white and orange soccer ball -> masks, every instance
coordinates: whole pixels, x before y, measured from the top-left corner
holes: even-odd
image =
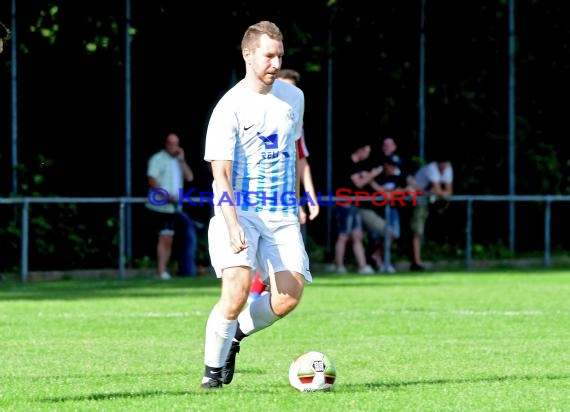
[[[289,369],[289,379],[291,386],[302,392],[306,392],[327,391],[332,389],[336,380],[336,367],[331,358],[321,352],[315,351],[310,351],[301,355],[292,362]]]

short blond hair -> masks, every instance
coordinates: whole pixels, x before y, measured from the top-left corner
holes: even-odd
[[[241,44],[241,49],[256,49],[259,45],[259,39],[263,34],[267,35],[270,39],[281,41],[283,40],[283,36],[278,26],[272,22],[268,21],[261,21],[257,23],[248,27],[244,34]]]

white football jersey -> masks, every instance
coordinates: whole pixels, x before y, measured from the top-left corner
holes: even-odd
[[[297,218],[297,202],[295,195],[296,140],[302,132],[304,109],[304,96],[302,91],[297,87],[281,81],[275,81],[270,93],[266,94],[257,93],[247,88],[242,80],[228,91],[219,101],[212,112],[207,129],[204,160],[208,161],[217,160],[233,160],[232,183],[238,213],[243,212],[258,212],[276,214],[280,217],[290,217]],[[229,201],[227,194],[214,193],[214,207]]]

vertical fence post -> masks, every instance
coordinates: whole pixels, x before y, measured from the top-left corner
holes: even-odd
[[[326,189],[329,194],[333,192],[333,181],[332,177],[333,173],[333,97],[333,70],[332,45],[333,39],[332,24],[329,28],[328,37],[328,46],[329,50],[327,51],[329,55],[327,63],[327,82],[326,105]],[[333,233],[332,229],[333,221],[333,207],[326,207],[327,217],[327,240],[327,252],[331,252],[333,249]]]
[[[516,109],[515,111],[516,96],[515,83],[516,85],[515,66],[516,40],[515,21],[515,0],[509,0],[508,5],[508,30],[509,34],[508,43],[509,62],[508,83],[508,143],[509,189],[509,193],[511,197],[509,200],[509,245],[511,254],[514,258],[515,251],[516,213],[514,196],[516,192],[516,168],[515,166],[516,158],[515,154],[516,150]]]
[[[551,262],[550,263],[551,251],[551,233],[550,229],[551,225],[551,200],[548,195],[545,202],[544,225],[544,267],[549,267]]]
[[[125,188],[126,196],[130,198],[132,195],[132,107],[131,68],[131,42],[132,38],[131,27],[131,4],[130,0],[125,0],[125,26],[124,30],[125,40],[125,72],[125,165]],[[125,218],[121,224],[121,229],[124,224],[126,228],[125,237],[125,250],[121,256],[128,258],[128,264],[131,268],[132,260],[132,205],[129,201],[126,205]]]
[[[125,218],[125,198],[121,198],[119,205],[119,266],[119,279],[125,279]]]
[[[22,216],[22,222],[21,251],[21,282],[26,283],[28,279],[29,270],[28,265],[29,255],[28,257],[29,235],[29,200],[26,198],[23,199]]]
[[[15,195],[18,193],[18,176],[17,167],[19,163],[18,158],[18,118],[19,114],[18,109],[19,105],[18,104],[18,48],[17,37],[18,33],[16,7],[16,0],[12,0],[11,6],[12,10],[11,29],[11,109],[11,154],[12,194]]]
[[[419,92],[418,99],[418,113],[419,117],[418,122],[419,158],[423,160],[425,156],[425,149],[424,151],[425,143],[425,43],[426,39],[425,30],[425,6],[426,0],[420,0],[420,34],[419,57],[419,81],[418,88]]]
[[[391,221],[392,221],[391,217],[392,209],[391,211],[390,201],[387,201],[385,208],[385,217],[384,240],[384,256],[383,263],[388,274],[388,269],[391,264],[391,238],[390,234],[391,226]],[[381,270],[383,268],[378,268]]]
[[[466,264],[467,270],[471,270],[472,260],[472,215],[473,201],[471,198],[467,200],[467,211],[466,234],[466,248],[465,252]]]

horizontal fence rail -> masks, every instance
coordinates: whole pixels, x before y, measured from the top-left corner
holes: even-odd
[[[0,198],[0,204],[18,205],[22,208],[21,223],[21,282],[27,282],[29,273],[28,257],[29,247],[29,216],[31,204],[59,203],[86,204],[118,204],[119,231],[119,260],[118,275],[121,279],[125,277],[126,269],[126,258],[125,253],[126,237],[125,216],[125,209],[128,204],[145,203],[149,200],[145,197],[23,197],[19,198]],[[473,203],[478,202],[544,202],[544,248],[543,263],[546,268],[550,265],[551,257],[551,206],[553,202],[570,202],[570,195],[458,195],[445,199],[449,202],[466,202],[466,225],[465,232],[466,236],[465,257],[467,270],[472,268],[472,249]],[[337,201],[346,202],[348,197],[322,196],[321,201],[326,202]],[[389,242],[385,242],[385,257],[388,264],[390,257]],[[202,199],[198,197],[191,197],[192,201],[199,203]]]

